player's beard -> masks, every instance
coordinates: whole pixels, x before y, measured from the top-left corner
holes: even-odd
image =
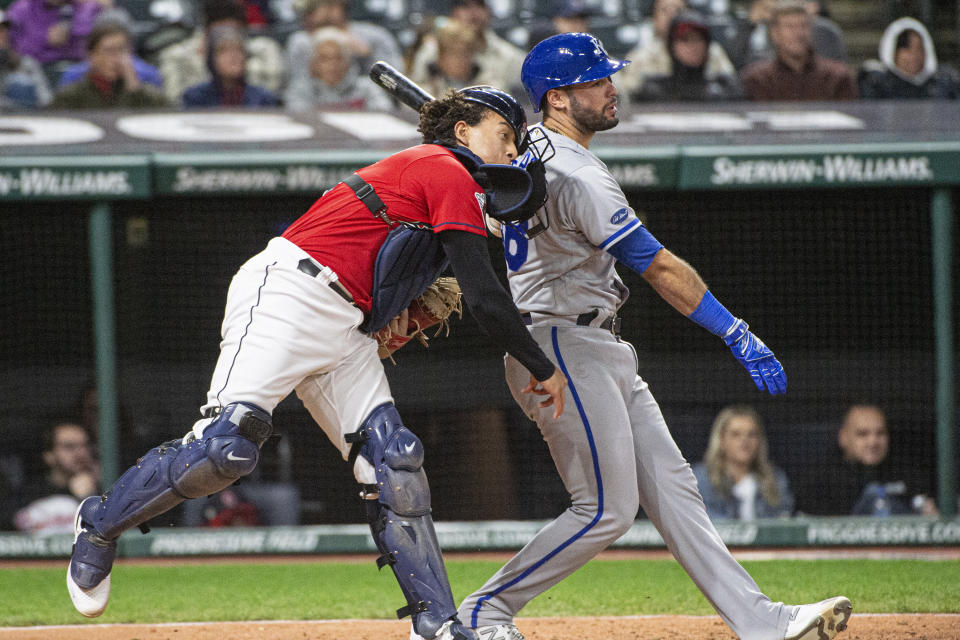
[[[609,105],[608,103],[598,112],[591,111],[581,105],[575,95],[570,94],[570,114],[573,119],[581,129],[593,132],[605,131],[613,128],[619,123],[619,119],[617,115],[609,117],[605,116],[604,113]]]

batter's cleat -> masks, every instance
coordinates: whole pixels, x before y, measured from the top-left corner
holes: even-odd
[[[107,540],[100,536],[93,527],[84,521],[84,513],[94,511],[100,501],[100,496],[85,498],[78,507],[75,519],[75,537],[71,558],[66,577],[68,592],[77,611],[87,617],[96,617],[102,614],[107,605],[110,592],[110,575],[117,548],[116,540]]]
[[[525,640],[524,636],[515,625],[509,624],[503,625],[495,625],[480,627],[476,629],[478,635],[480,640]]]
[[[798,606],[791,617],[783,640],[831,640],[840,632],[847,628],[847,624],[852,612],[852,605],[848,598],[839,596],[816,603]]]
[[[440,628],[433,640],[476,640],[476,635],[474,631],[466,627],[456,619],[446,621]],[[427,640],[421,636],[411,627],[410,640]]]

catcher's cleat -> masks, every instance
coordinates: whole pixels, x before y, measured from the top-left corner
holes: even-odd
[[[440,628],[434,640],[476,640],[477,637],[474,631],[466,627],[456,619],[446,621]],[[426,640],[415,631],[411,625],[410,640]]]
[[[110,592],[110,575],[117,548],[116,540],[107,540],[100,536],[96,530],[84,520],[84,511],[95,509],[100,500],[99,495],[85,499],[78,507],[75,520],[75,537],[71,558],[66,577],[68,592],[77,611],[87,617],[96,617],[102,614],[107,605]]]
[[[788,624],[784,640],[831,640],[840,632],[847,628],[847,624],[852,612],[852,606],[849,598],[838,596],[817,603],[797,606]]]
[[[479,627],[476,630],[480,640],[525,640],[524,636],[515,625],[508,624],[502,625],[495,625]]]

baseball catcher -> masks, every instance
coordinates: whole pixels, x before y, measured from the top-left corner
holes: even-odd
[[[423,469],[424,445],[398,414],[378,352],[382,341],[387,352],[459,311],[460,294],[451,281],[437,279],[449,265],[473,316],[493,342],[529,369],[528,393],[546,396],[539,404],[561,414],[566,378],[533,340],[490,263],[484,222],[488,201],[500,204],[490,211],[511,216],[525,205],[526,170],[508,165],[527,149],[525,112],[510,95],[491,87],[470,87],[424,104],[419,121],[424,142],[355,172],[321,196],[308,211],[239,268],[228,290],[219,354],[200,419],[183,438],[161,444],[143,455],[104,495],[83,500],[75,517],[75,542],[67,574],[68,591],[77,610],[90,618],[100,615],[107,605],[118,536],[188,499],[214,493],[255,470],[261,445],[273,433],[272,410],[293,390],[354,471],[373,539],[380,553],[378,567],[391,567],[406,602],[397,616],[411,616],[413,627],[421,637],[473,640],[477,635],[459,620],[432,522],[430,489]],[[504,175],[509,177],[503,198],[496,195]]]

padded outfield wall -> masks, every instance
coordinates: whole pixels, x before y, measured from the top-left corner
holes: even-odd
[[[946,515],[956,513],[956,389],[952,382],[957,340],[956,184],[960,184],[960,108],[953,104],[850,103],[816,105],[726,105],[709,113],[669,104],[625,114],[618,129],[597,135],[593,148],[619,179],[632,204],[660,241],[696,266],[718,296],[774,349],[788,371],[790,392],[776,399],[760,394],[720,343],[661,302],[637,275],[620,270],[632,293],[623,313],[623,335],[638,347],[642,376],[649,382],[686,457],[698,461],[705,449],[710,423],[718,408],[732,402],[752,402],[765,418],[773,460],[786,469],[798,491],[817,473],[817,461],[831,445],[843,408],[853,401],[875,401],[887,408],[897,463],[909,478],[935,492]],[[45,420],[70,412],[88,380],[100,389],[103,455],[108,476],[126,468],[138,448],[183,434],[196,417],[217,352],[219,326],[227,285],[235,269],[347,172],[419,141],[409,112],[389,114],[173,113],[0,117],[0,242],[4,299],[0,433],[29,464]],[[563,508],[566,498],[536,428],[515,409],[502,380],[502,360],[469,317],[454,323],[451,337],[406,347],[386,369],[402,414],[424,442],[438,521],[546,520]],[[294,481],[301,493],[304,525],[361,523],[352,474],[293,397],[278,406],[275,423],[284,438],[268,443],[261,478]],[[884,535],[921,543],[924,534]],[[491,239],[494,257],[504,249]]]

